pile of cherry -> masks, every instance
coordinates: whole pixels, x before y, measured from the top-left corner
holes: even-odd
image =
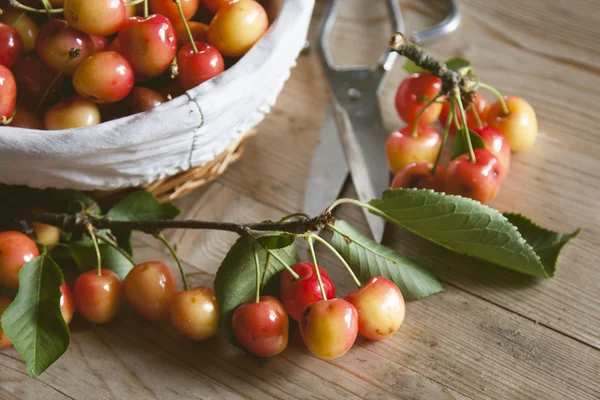
[[[126,3],[122,0],[25,0],[21,2],[0,0],[0,122],[16,127],[53,130],[92,126],[101,122],[148,110],[221,73],[252,47],[268,28],[268,16],[263,7],[255,0],[201,0],[150,0],[145,4],[138,0]],[[47,9],[34,8],[44,3]]]
[[[289,315],[298,322],[300,332],[305,344],[312,353],[321,358],[334,358],[342,356],[352,347],[359,333],[365,338],[379,340],[390,336],[402,325],[405,313],[405,304],[401,292],[393,282],[381,276],[374,277],[343,299],[336,298],[335,287],[326,271],[310,262],[300,262],[283,271],[280,277],[280,299],[270,296],[260,296],[259,287],[255,297],[234,310],[231,322],[234,335],[240,344],[256,356],[267,357],[279,354],[287,347],[289,331]],[[205,340],[218,332],[219,309],[213,288],[202,286],[178,292],[173,272],[163,262],[151,261],[134,266],[122,282],[114,272],[106,268],[93,269],[80,275],[75,281],[72,293],[67,283],[61,286],[60,306],[62,315],[67,324],[71,322],[76,309],[87,320],[96,324],[108,323],[116,317],[123,299],[130,308],[148,321],[168,320],[175,329],[191,340]],[[0,287],[17,290],[19,286],[19,273],[24,264],[40,255],[36,243],[26,235],[16,231],[0,231]],[[57,227],[32,222],[31,227],[35,231],[38,244],[52,248],[59,242],[61,233]],[[9,296],[0,296],[0,317],[12,302]],[[0,328],[0,349],[12,346],[10,341]]]
[[[443,136],[430,125],[439,120],[442,130],[448,128],[449,134],[467,133],[461,129],[465,126],[457,104],[452,121],[448,121],[451,107],[448,100],[441,97],[436,100],[442,86],[441,79],[426,73],[416,73],[404,78],[397,91],[395,102],[399,115],[409,125],[390,134],[386,144],[386,152],[389,169],[395,174],[392,184],[392,188],[426,188],[470,198],[486,203],[494,199],[508,173],[511,160],[511,151],[516,152],[531,148],[537,137],[537,121],[535,113],[530,104],[523,99],[515,96],[503,97],[492,87],[484,85],[498,96],[498,101],[488,106],[485,97],[476,91],[471,93],[473,101],[465,112],[466,127],[482,138],[485,147],[473,149],[474,160],[470,153],[459,155],[445,167],[440,166],[440,157],[444,149],[446,132]]]

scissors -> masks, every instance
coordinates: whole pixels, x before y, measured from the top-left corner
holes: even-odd
[[[349,172],[360,201],[365,202],[378,197],[389,187],[389,174],[385,156],[385,143],[388,135],[384,127],[377,95],[381,86],[397,57],[396,53],[387,48],[375,66],[356,66],[349,67],[336,65],[331,58],[328,41],[341,1],[331,0],[324,14],[319,32],[318,47],[326,77],[332,93],[332,103],[326,115],[319,142],[314,154],[305,195],[304,211],[310,215],[316,215],[321,212],[338,197]],[[449,8],[448,14],[442,22],[410,35],[411,40],[420,44],[455,31],[461,22],[456,0],[446,0]],[[405,28],[398,0],[385,0],[393,32],[404,32]],[[385,221],[364,210],[366,219],[374,240],[380,242],[383,236]]]

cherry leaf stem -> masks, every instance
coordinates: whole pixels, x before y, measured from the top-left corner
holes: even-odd
[[[98,243],[97,238],[95,234],[94,229],[92,225],[88,225],[87,230],[89,234],[95,249],[97,261],[97,274],[98,276],[102,276],[101,269],[102,262],[101,261],[101,254]]]
[[[258,255],[257,247],[255,244],[253,251],[254,262],[256,275],[256,279],[255,286],[256,284],[255,297],[255,302],[258,303],[260,302],[260,294],[261,282],[260,269],[260,265]]]
[[[193,48],[194,54],[197,54],[198,52],[192,33],[189,27],[189,25],[185,17],[181,3],[181,0],[172,0],[176,3],[180,17],[185,28],[188,36],[191,47]]]
[[[469,108],[473,115],[477,124],[477,126],[482,126],[483,124],[481,118],[478,113],[474,103],[471,103],[468,108]]]
[[[419,110],[416,117],[411,130],[411,137],[416,138],[418,137],[417,130],[418,130],[419,122],[423,114],[428,107],[434,103],[438,101],[439,98],[443,96],[442,90],[440,90],[440,91],[436,96],[431,99],[429,99],[427,103]]]
[[[160,233],[154,236],[165,245],[171,254],[177,265],[179,269],[181,276],[184,288],[185,291],[189,291],[189,287],[185,273],[180,259],[176,252],[162,233]]]
[[[108,237],[98,233],[96,236],[105,243],[110,246],[117,251],[125,258],[134,266],[137,264],[135,262],[128,253],[124,250],[114,241]]]
[[[449,133],[450,127],[454,119],[455,115],[455,101],[452,97],[450,100],[450,109],[446,123],[443,132],[441,145],[430,173],[435,176],[437,168],[441,159],[442,152],[445,147]]]
[[[313,262],[314,266],[315,273],[317,277],[318,282],[322,297],[323,300],[327,300],[326,292],[325,291],[320,274],[318,266],[315,252],[313,242],[312,236],[308,236],[306,239]]]
[[[16,0],[10,0],[9,3],[12,7],[20,9],[26,11],[36,13],[44,13],[59,14],[63,12],[63,8],[52,8],[47,10],[45,9],[39,9],[25,5]]]
[[[471,141],[468,129],[465,110],[461,98],[460,91],[457,86],[456,88],[454,88],[452,93],[453,97],[456,102],[458,106],[459,112],[462,122],[462,123],[459,129],[464,136],[469,153],[470,161],[475,164],[476,158]]]
[[[325,240],[318,235],[312,234],[311,237],[326,246],[342,263],[348,272],[351,276],[358,288],[360,288],[362,285],[360,281],[357,277],[354,272],[343,257],[341,255],[334,247]]]
[[[495,88],[493,86],[486,84],[482,82],[478,82],[478,86],[489,91],[494,94],[497,98],[500,104],[503,111],[504,116],[506,116],[510,114],[510,110],[509,110],[505,100],[501,93]]]

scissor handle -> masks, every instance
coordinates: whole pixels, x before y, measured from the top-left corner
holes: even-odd
[[[447,0],[448,4],[448,12],[445,18],[439,23],[423,30],[415,32],[411,35],[410,40],[418,44],[421,44],[428,41],[451,33],[457,29],[461,21],[457,0]]]

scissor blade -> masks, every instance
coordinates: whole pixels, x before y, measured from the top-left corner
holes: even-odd
[[[349,116],[347,111],[335,101],[334,106],[335,116],[342,144],[351,173],[353,183],[360,201],[366,202],[378,197],[389,187],[389,175],[385,155],[385,144],[387,136],[383,126],[377,97],[373,94],[372,99],[362,103],[366,106],[360,113],[356,112]],[[368,225],[375,241],[381,242],[385,226],[384,220],[364,210]]]
[[[319,141],[314,153],[305,193],[304,212],[312,216],[316,216],[325,210],[331,203],[337,199],[341,191],[349,170],[337,130],[336,123],[331,105],[326,113],[325,120],[320,135]]]

